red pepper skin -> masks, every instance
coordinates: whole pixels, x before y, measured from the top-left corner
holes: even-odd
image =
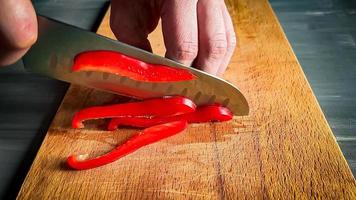
[[[194,112],[196,107],[196,105],[189,99],[184,97],[176,96],[166,96],[168,97],[150,99],[140,102],[127,103],[123,104],[119,104],[107,106],[98,106],[86,108],[81,110],[74,115],[72,122],[72,128],[84,128],[83,121],[93,119],[109,118],[122,117],[138,117],[147,118],[167,116],[177,115],[185,113]]]
[[[186,120],[190,123],[199,123],[215,121],[221,122],[231,120],[233,117],[233,113],[227,108],[220,105],[215,104],[215,105],[202,106],[197,108],[195,112],[192,112],[184,114],[172,116],[168,116],[158,117],[147,119],[149,118],[129,117],[120,117],[111,119],[111,120],[108,126],[108,130],[116,130],[119,125],[137,127],[143,128],[152,126],[173,121]]]
[[[104,155],[91,159],[85,160],[81,160],[80,157],[71,155],[67,159],[67,165],[71,168],[77,170],[82,170],[94,168],[105,165],[109,163],[113,162],[126,155],[133,152],[142,147],[156,142],[163,139],[174,135],[184,130],[187,126],[187,121],[176,121],[159,125],[144,129],[143,131],[139,132],[123,144],[112,151]]]
[[[150,64],[122,54],[118,52],[105,50],[97,50],[93,51],[89,51],[83,52],[77,55],[74,59],[74,63],[72,67],[72,71],[76,72],[81,71],[97,71],[110,73],[131,78],[131,79],[139,81],[152,82],[171,82],[192,80],[196,77],[187,70],[183,69],[175,68],[162,65],[154,64]]]

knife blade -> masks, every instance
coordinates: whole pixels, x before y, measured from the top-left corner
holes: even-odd
[[[232,84],[224,80],[194,68],[185,66],[179,63],[151,53],[88,31],[44,17],[38,16],[39,31],[38,32],[39,37],[37,41],[31,48],[23,58],[23,60],[26,70],[44,75],[60,80],[130,97],[141,99],[159,97],[169,95],[182,95],[191,99],[198,105],[202,105],[217,102],[229,108],[236,115],[247,115],[249,111],[248,103],[242,93]],[[71,72],[71,67],[73,63],[73,59],[78,53],[89,50],[113,50],[138,59],[148,63],[159,64],[188,70],[196,76],[195,80],[165,83],[154,83],[138,81],[125,77],[102,72]]]

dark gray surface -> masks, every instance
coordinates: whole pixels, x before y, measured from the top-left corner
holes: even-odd
[[[31,164],[41,142],[68,86],[66,83],[61,82],[38,76],[31,74],[25,72],[21,61],[14,65],[0,69],[0,174],[0,199],[5,199],[14,198]],[[56,0],[51,1],[33,1],[38,13],[89,30],[95,28],[103,7],[107,5],[107,0],[78,0],[74,1]]]
[[[356,172],[355,147],[356,113],[356,91],[355,87],[356,79],[356,5],[355,1],[341,0],[272,0],[271,3],[286,33],[328,120],[337,138],[338,142],[354,173]],[[23,65],[19,63],[11,67],[0,68],[0,196],[13,198],[16,194],[49,125],[67,88],[67,84],[23,72]],[[101,10],[107,0],[78,0],[74,1],[56,0],[36,0],[35,4],[38,12],[46,16],[50,16],[59,20],[87,29],[92,29],[95,25]]]
[[[313,90],[331,127],[340,147],[354,174],[356,173],[356,156],[355,152],[356,148],[356,1],[352,0],[271,0],[270,2],[287,36]]]

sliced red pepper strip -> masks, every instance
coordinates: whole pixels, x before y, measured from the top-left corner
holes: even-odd
[[[187,126],[187,121],[176,121],[159,125],[144,129],[143,131],[139,132],[123,144],[112,151],[104,155],[91,159],[86,160],[82,160],[82,156],[69,156],[67,159],[67,164],[70,168],[78,170],[82,170],[89,169],[101,166],[113,162],[126,155],[137,150],[142,147],[156,142],[163,139],[174,135],[184,130]]]
[[[187,70],[183,69],[175,68],[163,65],[153,64],[146,63],[129,56],[122,54],[118,52],[105,50],[97,50],[93,51],[89,51],[83,52],[77,55],[74,59],[74,63],[71,70],[75,72],[80,71],[96,71],[105,72],[128,77],[134,80],[140,81],[151,82],[171,82],[192,80],[196,77]]]
[[[193,112],[197,106],[189,99],[184,97],[176,96],[170,96],[168,97],[158,98],[145,100],[145,101],[129,103],[112,105],[106,106],[98,106],[86,108],[81,110],[74,115],[72,122],[72,128],[80,128],[84,127],[83,121],[93,119],[107,118],[124,117],[136,117],[149,118],[156,117],[177,115],[185,113]]]
[[[227,108],[220,105],[215,104],[215,105],[202,106],[197,108],[195,112],[172,116],[167,116],[151,118],[127,117],[125,116],[111,119],[111,120],[108,126],[108,130],[116,130],[119,125],[137,127],[143,128],[148,127],[159,124],[180,120],[186,120],[190,123],[200,123],[214,121],[227,121],[232,119],[233,115],[231,111]]]

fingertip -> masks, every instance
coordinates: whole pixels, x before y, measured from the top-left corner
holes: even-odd
[[[192,63],[197,56],[198,54],[198,46],[197,42],[182,42],[182,43],[167,47],[167,51],[165,56],[170,59],[174,60],[188,66],[191,66]]]
[[[36,41],[38,36],[38,28],[36,15],[33,7],[31,1],[26,0],[10,1],[11,0],[2,2],[0,9],[1,16],[0,21],[0,66],[4,66],[12,64],[19,60],[28,50]]]
[[[27,49],[33,45],[36,41],[38,36],[38,28],[36,15],[33,7],[30,1],[20,1],[19,3],[15,3],[10,0],[7,5],[2,9],[8,9],[11,11],[7,15],[3,16],[2,22],[2,35],[6,41],[5,46],[9,49],[20,49],[22,50]]]
[[[152,48],[150,43],[148,39],[148,34],[153,31],[156,26],[157,26],[159,17],[153,14],[149,10],[154,9],[147,2],[131,1],[112,1],[111,7],[110,22],[110,27],[118,41],[122,42],[127,44],[147,51],[152,52]]]
[[[12,40],[11,44],[13,48],[18,49],[27,49],[31,47],[36,41],[38,36],[36,17],[33,19],[25,19],[21,21],[18,22],[15,27],[18,31],[15,32],[12,37],[13,37]]]
[[[197,56],[199,47],[198,42],[198,34],[197,9],[197,0],[188,1],[174,0],[170,1],[164,1],[162,8],[162,28],[164,40],[165,45],[167,50],[166,53],[166,57],[181,63],[185,65],[190,66]]]

